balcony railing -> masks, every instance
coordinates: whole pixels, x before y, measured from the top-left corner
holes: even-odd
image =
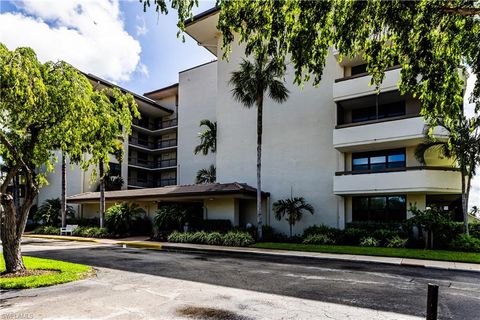
[[[173,147],[177,146],[177,139],[160,140],[155,143],[140,139],[134,137],[130,137],[128,142],[132,145],[134,145],[142,147],[153,150],[167,148]]]
[[[457,194],[461,193],[461,174],[456,167],[442,167],[421,166],[417,167],[391,168],[390,169],[378,171],[373,170],[361,172],[359,171],[336,172],[333,185],[334,194],[339,195],[383,194],[387,192],[392,194],[419,193]]]
[[[175,167],[177,164],[177,159],[167,159],[155,161],[151,161],[143,159],[131,158],[130,157],[128,161],[129,165],[131,165],[138,166],[150,169],[157,169],[162,168]]]
[[[128,180],[128,184],[129,186],[145,188],[162,187],[173,185],[176,185],[176,178],[164,179],[153,179],[141,180],[134,178],[129,178]]]
[[[174,119],[164,120],[159,120],[154,123],[142,121],[141,119],[134,119],[132,122],[133,125],[152,131],[174,127],[178,125],[178,121],[175,117]]]
[[[349,171],[335,172],[335,175],[338,176],[350,175],[361,174],[384,173],[392,172],[411,171],[425,170],[448,171],[460,171],[460,169],[458,168],[452,167],[430,166],[411,166],[409,167],[387,168],[386,168],[379,170],[359,170]]]

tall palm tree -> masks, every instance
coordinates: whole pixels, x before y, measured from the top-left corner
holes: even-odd
[[[417,160],[424,165],[425,163],[425,153],[429,150],[435,150],[443,157],[451,159],[458,165],[461,173],[462,205],[464,233],[468,234],[468,206],[469,194],[471,186],[471,179],[475,176],[477,168],[480,164],[480,116],[468,118],[463,115],[459,114],[457,118],[447,123],[441,118],[436,119],[432,125],[425,128],[425,138],[423,142],[416,147],[415,154]],[[429,133],[433,127],[439,127],[447,133],[447,139],[438,139]]]
[[[281,200],[276,201],[273,205],[273,210],[275,213],[275,218],[280,221],[284,216],[289,224],[290,230],[290,239],[292,236],[292,230],[296,222],[300,221],[304,213],[308,212],[314,215],[314,210],[313,206],[307,203],[303,197],[292,197],[292,198]]]
[[[232,90],[233,98],[247,108],[251,108],[256,105],[257,111],[257,218],[258,238],[262,239],[262,227],[263,221],[261,191],[261,152],[262,148],[263,112],[264,96],[266,92],[269,98],[278,103],[283,103],[288,99],[289,93],[288,89],[284,85],[283,79],[285,72],[285,65],[275,59],[270,58],[264,54],[259,54],[253,62],[243,59],[241,63],[238,71],[233,72],[229,83],[233,88]]]
[[[196,179],[196,183],[198,184],[213,183],[216,181],[216,169],[214,165],[213,164],[208,168],[204,168],[197,171]]]
[[[198,134],[201,141],[200,144],[195,147],[194,152],[196,154],[201,153],[206,156],[209,152],[216,153],[216,143],[217,127],[217,123],[206,119],[201,120],[199,125],[200,127],[204,126],[208,127],[204,131]]]

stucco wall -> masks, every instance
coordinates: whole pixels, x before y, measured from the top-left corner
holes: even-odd
[[[217,62],[212,62],[193,69],[185,71],[179,74],[179,96],[178,119],[178,184],[191,184],[195,182],[196,173],[199,169],[208,168],[211,164],[215,164],[215,154],[210,154],[206,156],[202,154],[194,155],[194,149],[199,143],[198,133],[202,131],[205,127],[199,128],[199,122],[203,119],[207,119],[211,121],[216,121],[217,76]]]
[[[231,221],[232,225],[236,226],[239,225],[239,200],[231,198],[218,198],[216,199],[208,199],[204,201],[204,206],[206,210],[204,218],[209,220],[222,219],[227,219]]]
[[[332,191],[333,176],[337,165],[337,156],[332,144],[335,114],[335,105],[332,98],[332,86],[336,78],[342,77],[343,71],[331,54],[327,60],[322,83],[316,88],[307,83],[303,89],[293,84],[293,73],[290,68],[285,81],[290,92],[290,97],[286,103],[279,105],[266,98],[264,109],[264,124],[262,166],[262,189],[271,193],[271,203],[291,196],[302,196],[316,208],[315,215],[306,214],[295,229],[301,230],[308,225],[317,224],[338,225],[337,212],[337,200]],[[247,109],[232,99],[231,88],[228,84],[232,71],[236,70],[241,57],[241,49],[234,47],[228,61],[218,60],[218,92],[217,109],[218,131],[217,178],[219,182],[241,181],[256,187],[256,108]],[[271,225],[282,232],[288,232],[288,224],[271,219]]]

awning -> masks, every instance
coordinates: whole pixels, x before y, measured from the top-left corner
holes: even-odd
[[[256,189],[246,184],[234,182],[221,184],[220,183],[206,184],[182,185],[161,187],[157,188],[132,189],[128,190],[110,191],[105,192],[105,200],[108,202],[118,202],[135,200],[138,201],[151,201],[200,200],[208,198],[220,197],[225,198],[225,197],[245,199],[254,199],[256,196]],[[99,201],[100,192],[88,192],[71,196],[67,198],[67,202],[79,204],[84,203],[94,203]],[[261,192],[264,199],[270,195],[266,192]]]

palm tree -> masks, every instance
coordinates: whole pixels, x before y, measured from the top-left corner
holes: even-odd
[[[209,152],[216,153],[216,145],[217,123],[206,119],[201,120],[199,125],[200,127],[204,126],[208,127],[204,131],[198,134],[201,141],[200,144],[195,147],[194,152],[196,154],[201,153],[206,156]]]
[[[216,180],[216,169],[214,165],[212,164],[208,169],[206,168],[201,169],[197,172],[196,179],[196,183],[199,184],[214,183]]]
[[[292,236],[292,231],[293,227],[297,222],[301,220],[303,213],[308,212],[314,215],[314,210],[313,206],[307,203],[303,197],[292,197],[292,198],[281,200],[276,201],[273,205],[273,210],[275,213],[275,218],[280,221],[284,216],[289,223],[290,231],[290,239]]]
[[[469,194],[471,186],[471,179],[475,176],[477,167],[480,165],[480,116],[468,118],[463,115],[459,114],[457,118],[448,123],[441,118],[436,119],[433,124],[426,127],[424,142],[418,145],[415,151],[415,155],[420,163],[425,164],[425,153],[429,150],[433,149],[439,152],[440,156],[452,159],[458,166],[461,173],[462,205],[464,229],[465,234],[469,234],[468,225],[468,206]],[[447,132],[447,139],[437,139],[429,133],[433,127],[438,127]]]
[[[285,70],[285,66],[276,59],[270,59],[264,54],[259,54],[253,62],[243,59],[241,63],[238,71],[233,72],[229,84],[233,86],[232,93],[234,99],[242,104],[245,108],[257,107],[257,218],[258,238],[262,239],[262,225],[263,221],[262,210],[261,187],[261,151],[262,147],[263,113],[264,94],[267,93],[269,98],[278,103],[283,103],[288,99],[289,91],[285,86],[283,80]]]

